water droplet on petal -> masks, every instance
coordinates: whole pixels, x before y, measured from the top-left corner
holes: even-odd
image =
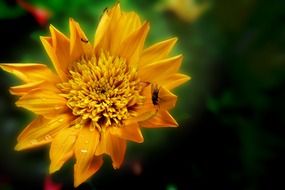
[[[80,124],[76,124],[74,127],[77,129],[81,127],[81,125]]]
[[[63,122],[65,120],[62,118],[57,121],[59,122]]]
[[[60,110],[61,108],[61,106],[55,106],[54,109],[56,110]]]
[[[87,140],[86,139],[85,144],[88,144],[90,142]]]
[[[51,136],[50,135],[46,135],[45,137],[45,141],[46,139],[47,141],[51,139]]]
[[[81,149],[82,154],[83,153],[87,153],[87,150],[85,149]]]

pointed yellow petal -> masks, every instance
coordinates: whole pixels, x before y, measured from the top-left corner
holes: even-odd
[[[33,82],[22,85],[11,87],[10,90],[9,90],[12,95],[16,95],[21,96],[25,95],[32,90],[37,88],[41,86],[44,82],[45,81],[39,81],[37,82]]]
[[[96,157],[97,156],[105,154],[108,154],[107,147],[107,143],[110,143],[106,141],[109,139],[109,132],[110,134],[109,130],[111,129],[106,129],[105,131],[101,132],[100,133],[100,137],[97,148],[95,152]]]
[[[123,139],[133,141],[138,143],[142,143],[144,141],[143,136],[139,127],[138,123],[137,122],[133,122],[131,123],[127,123],[123,126],[119,127],[112,127],[110,130],[110,132],[111,134]]]
[[[107,148],[108,152],[112,159],[113,163],[112,162],[113,168],[115,168],[116,169],[120,167],[124,159],[125,154],[126,150],[126,141],[117,137],[110,135],[111,142],[107,144]]]
[[[120,5],[119,3],[110,9],[105,11],[101,19],[95,34],[95,43],[94,41],[95,52],[99,52],[103,49],[108,51],[112,54],[117,55],[121,48],[124,43],[128,48],[127,42],[123,43],[132,35],[134,35],[142,25],[139,17],[136,13],[132,12],[129,13],[121,12]],[[133,42],[136,41],[133,39],[129,39]]]
[[[79,130],[74,128],[64,128],[57,134],[51,144],[50,151],[50,156],[51,162],[49,172],[53,173],[59,170],[66,161],[71,158],[74,152],[74,144],[78,134]]]
[[[165,79],[161,81],[161,85],[166,88],[170,90],[190,80],[192,78],[188,76],[180,73],[176,73],[166,77]]]
[[[90,128],[86,126],[81,129],[81,130],[76,141],[75,146],[75,151],[76,163],[74,167],[74,181],[75,187],[76,187],[85,181],[92,175],[100,168],[102,164],[102,160],[101,157],[97,157],[96,158],[95,153],[99,140],[99,133],[95,130],[90,130]]]
[[[50,71],[46,65],[40,64],[1,64],[0,67],[1,68],[6,71],[13,74],[25,82],[35,82],[44,80],[51,81],[56,81],[57,77]]]
[[[69,22],[70,30],[70,48],[71,60],[74,61],[78,60],[81,57],[85,55],[90,56],[90,55],[92,52],[92,46],[88,40],[88,39],[81,28],[80,27],[79,23],[70,18]]]
[[[139,71],[139,75],[142,81],[149,81],[155,83],[162,84],[160,83],[164,80],[163,79],[172,74],[177,72],[181,64],[183,58],[182,55],[178,55],[178,56],[173,57],[149,64],[145,66],[142,66],[140,70]]]
[[[58,66],[60,64],[57,56],[53,47],[53,42],[52,37],[45,37],[41,36],[40,39],[45,49],[47,54],[55,67],[56,70],[60,78],[63,80],[65,79],[65,75]]]
[[[172,38],[155,44],[148,48],[143,51],[139,63],[140,61],[139,65],[147,65],[160,60],[166,58],[169,53],[177,41],[177,38]]]
[[[50,120],[48,120],[40,116],[27,126],[19,136],[18,139],[18,143],[15,148],[16,150],[20,150],[37,147],[48,143],[51,142],[55,135],[62,129],[69,126],[70,122],[71,122],[72,118],[70,115],[66,114],[62,114]]]
[[[9,90],[11,94],[16,95],[23,96],[33,92],[35,90],[45,89],[47,91],[56,91],[54,92],[58,93],[58,89],[56,88],[55,87],[54,83],[53,83],[46,81],[37,81],[39,82],[34,82],[23,84],[25,85],[14,86],[9,89]]]
[[[68,67],[71,62],[70,53],[70,42],[68,38],[54,27],[51,24],[50,29],[52,41],[52,47],[55,58],[56,57],[55,61],[57,62],[53,62],[53,64],[57,72],[61,77],[63,79],[65,79],[68,72]]]
[[[152,100],[152,85],[150,84],[148,84],[142,91],[141,95],[144,96],[145,100],[144,99],[143,110],[152,110],[154,107]]]
[[[137,62],[144,46],[144,43],[147,35],[149,31],[149,23],[145,22],[139,29],[132,34],[123,42],[122,43],[120,48],[117,54],[123,57],[126,58],[129,64],[137,64]]]
[[[161,110],[162,111],[157,112],[157,114],[150,119],[142,122],[140,123],[141,127],[150,128],[167,127],[177,127],[178,125],[178,124],[175,120],[169,113],[169,112]]]
[[[83,173],[79,173],[75,172],[74,187],[78,187],[80,184],[84,182],[95,173],[100,169],[103,163],[103,160],[102,156],[93,156],[93,157],[90,162],[88,169]]]
[[[126,150],[126,141],[111,134],[109,129],[107,129],[107,130],[101,133],[101,137],[97,148],[95,154],[96,155],[108,154],[111,158],[113,162],[113,167],[116,169],[120,167],[124,159],[124,157]]]
[[[37,129],[42,127],[42,126],[46,125],[46,123],[50,120],[48,120],[45,118],[41,116],[39,116],[39,117],[33,120],[19,135],[17,139],[17,141],[20,141],[27,137],[31,132],[32,130],[36,131]]]
[[[119,3],[110,9],[105,11],[101,19],[95,34],[95,41],[94,45],[95,49],[95,52],[99,53],[102,49],[110,51],[113,44],[113,42],[112,40],[120,33],[117,33],[116,29],[118,29],[117,27],[117,23],[118,23],[121,17],[121,12],[120,5]],[[109,53],[113,53],[115,52],[111,52]]]
[[[177,100],[177,96],[170,92],[170,91],[163,87],[162,86],[159,90],[158,98],[159,108],[161,110],[168,110],[174,107],[175,107],[175,105]]]
[[[112,44],[110,48],[110,52],[113,53],[117,52],[121,47],[122,43],[123,42],[132,35],[134,35],[133,33],[138,30],[141,26],[141,22],[139,16],[133,12],[129,12],[131,13],[122,13],[120,17],[115,23],[114,21],[114,27],[109,29],[113,30],[111,32],[117,35],[112,35],[110,41],[111,39]],[[144,37],[142,36],[141,36],[142,38]]]
[[[31,91],[27,94],[21,97],[16,103],[17,107],[22,107],[31,111],[37,114],[47,116],[51,114],[51,115],[55,115],[64,111],[67,109],[66,103],[66,99],[59,95],[57,91],[53,91],[46,89],[36,89]]]
[[[94,46],[95,52],[99,52],[99,49],[103,47],[101,46],[106,47],[103,49],[106,49],[107,44],[104,44],[105,41],[106,43],[106,37],[108,30],[111,19],[109,15],[105,13],[104,13],[100,20],[100,21],[97,27],[94,39]]]

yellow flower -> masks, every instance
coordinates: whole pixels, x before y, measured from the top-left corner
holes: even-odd
[[[193,22],[197,20],[202,14],[210,8],[210,3],[207,1],[206,1],[202,3],[197,3],[196,0],[165,0],[161,7],[172,12],[178,17],[182,20],[186,22]]]
[[[95,34],[95,42],[91,44],[77,22],[70,18],[70,38],[68,38],[54,27],[50,26],[51,37],[41,37],[42,43],[54,66],[56,72],[51,71],[44,64],[2,64],[1,68],[19,77],[25,84],[10,88],[11,94],[21,96],[15,105],[28,109],[39,116],[26,127],[17,140],[16,150],[28,149],[51,143],[50,152],[50,173],[59,170],[65,162],[74,156],[76,160],[74,168],[74,185],[78,186],[86,180],[100,168],[103,162],[102,157],[105,153],[111,157],[114,168],[119,168],[123,161],[126,149],[126,140],[142,143],[143,138],[140,127],[176,127],[177,123],[167,111],[175,106],[176,96],[169,91],[189,80],[188,76],[178,73],[182,58],[181,54],[172,58],[168,56],[177,39],[173,38],[153,45],[148,48],[144,49],[144,43],[149,30],[149,22],[142,22],[135,12],[126,13],[121,11],[119,3],[112,8],[104,12]]]

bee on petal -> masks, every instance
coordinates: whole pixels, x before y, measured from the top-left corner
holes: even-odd
[[[152,94],[152,101],[153,105],[158,106],[159,104],[159,90],[160,90],[157,85],[153,85]]]

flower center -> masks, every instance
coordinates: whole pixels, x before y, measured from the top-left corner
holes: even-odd
[[[63,82],[58,85],[63,94],[62,94],[67,100],[67,105],[72,111],[73,115],[77,116],[81,122],[87,122],[92,121],[94,125],[102,129],[102,126],[121,125],[125,119],[135,115],[134,108],[141,102],[143,98],[140,94],[142,87],[141,87],[136,68],[130,67],[124,58],[113,56],[106,52],[102,52],[97,56],[93,56],[90,58],[83,57],[79,60],[73,63],[69,68],[69,78],[67,82]]]

